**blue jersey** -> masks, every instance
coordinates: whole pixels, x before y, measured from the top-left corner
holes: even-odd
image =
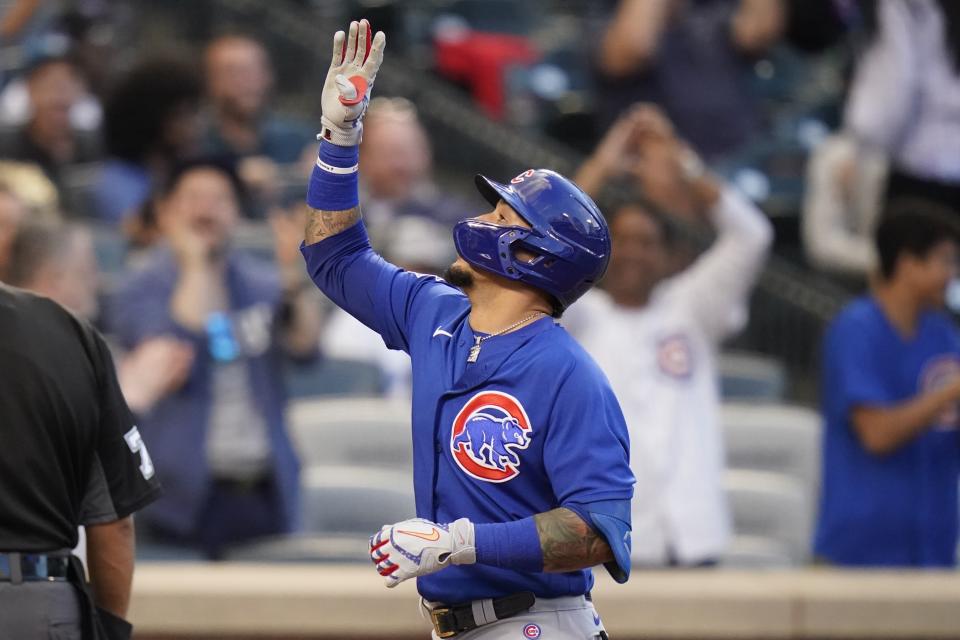
[[[581,505],[610,500],[631,500],[634,480],[629,464],[628,432],[618,404],[604,375],[567,332],[548,317],[484,342],[476,363],[466,363],[475,335],[468,322],[470,303],[464,294],[441,279],[404,271],[380,259],[371,249],[362,222],[346,231],[302,249],[312,279],[332,300],[381,335],[389,348],[406,350],[412,358],[413,382],[412,431],[417,516],[443,523],[466,517],[475,523],[509,522],[567,505],[580,513]],[[585,594],[594,582],[590,570],[561,573],[529,573],[476,564],[455,566],[418,579],[418,590],[428,600],[453,603],[529,591],[546,598]]]
[[[822,500],[815,546],[816,552],[832,562],[845,565],[900,566],[947,566],[955,564],[958,522],[958,474],[960,470],[960,445],[957,407],[945,411],[932,426],[891,454],[880,456],[868,452],[859,441],[851,421],[851,412],[856,406],[891,407],[937,387],[960,372],[960,342],[951,320],[942,313],[924,313],[919,320],[916,335],[910,339],[901,338],[873,298],[860,298],[848,306],[831,325],[824,341],[822,407],[825,421]]]

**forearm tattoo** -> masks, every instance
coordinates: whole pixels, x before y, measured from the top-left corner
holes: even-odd
[[[354,225],[361,218],[360,208],[356,207],[343,211],[330,211],[320,210],[308,207],[307,221],[305,226],[304,241],[306,245],[310,245],[337,234]]]
[[[535,520],[540,540],[544,563],[544,572],[561,572],[578,570],[604,563],[613,559],[613,554],[606,540],[574,512],[563,507],[535,515]]]

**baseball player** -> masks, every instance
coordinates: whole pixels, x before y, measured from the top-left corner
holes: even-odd
[[[629,466],[627,429],[616,399],[600,369],[554,320],[601,277],[609,260],[610,240],[606,223],[592,200],[566,178],[548,170],[528,170],[504,185],[478,175],[475,183],[494,210],[456,224],[452,233],[459,256],[443,279],[404,271],[386,262],[371,249],[361,218],[357,190],[357,165],[363,113],[383,55],[385,36],[378,32],[371,43],[369,23],[363,21],[334,36],[332,61],[323,90],[321,146],[307,194],[309,209],[303,251],[310,277],[332,300],[381,335],[388,348],[405,350],[412,358],[414,478],[417,518],[385,526],[370,538],[370,556],[388,588],[414,576],[438,638],[606,638],[591,600],[592,566],[603,563],[618,582],[626,581],[630,567],[630,504],[634,480]]]

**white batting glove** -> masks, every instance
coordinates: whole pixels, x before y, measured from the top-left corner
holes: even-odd
[[[448,524],[438,524],[425,519],[415,518],[384,527],[370,539],[370,550],[371,558],[387,587],[393,587],[410,578],[434,573],[450,565],[471,564],[476,563],[476,552],[474,538],[474,525],[465,517]]]
[[[332,60],[324,85],[321,99],[322,113],[322,126],[321,137],[339,146],[354,146],[360,143],[362,135],[362,119],[365,114],[373,84],[382,61],[385,44],[385,34],[378,31],[371,41],[371,27],[367,20],[351,23],[347,36],[341,30],[334,35]]]

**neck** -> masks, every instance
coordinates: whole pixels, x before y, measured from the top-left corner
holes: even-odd
[[[538,312],[547,316],[551,315],[549,306],[543,298],[532,291],[500,287],[475,287],[468,295],[472,307],[469,318],[470,325],[474,331],[490,334],[498,332]]]
[[[874,296],[887,319],[902,336],[909,337],[914,334],[919,316],[923,309],[920,301],[907,284],[899,281],[879,283],[874,289]]]

